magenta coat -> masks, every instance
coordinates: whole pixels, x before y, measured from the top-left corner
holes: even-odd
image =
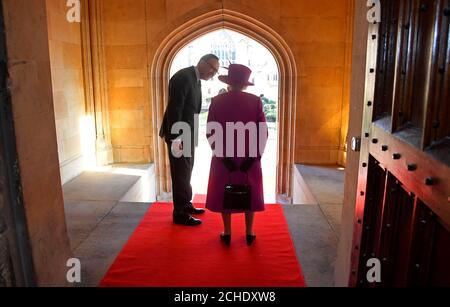
[[[248,133],[245,139],[245,150],[247,157],[251,151],[251,147],[256,145],[258,157],[248,173],[248,181],[252,188],[252,197],[251,212],[265,211],[264,200],[263,183],[261,163],[260,159],[266,145],[268,136],[268,131],[261,99],[254,95],[243,92],[230,92],[218,96],[213,99],[209,110],[208,123],[215,122],[219,123],[223,131],[223,153],[225,156],[227,143],[226,142],[227,138],[226,127],[227,122],[237,123],[240,122],[247,124],[253,122],[258,128],[258,132],[259,138],[253,139],[254,142],[250,142]],[[213,151],[213,156],[211,164],[206,204],[206,208],[213,212],[226,213],[240,213],[239,211],[227,210],[223,210],[224,187],[229,181],[229,172],[223,164],[221,158],[217,157],[218,153],[214,151],[217,147],[210,138],[216,133],[206,133]],[[233,184],[241,184],[246,183],[246,176],[243,172],[233,173],[231,179]],[[239,167],[246,158],[245,157],[239,158],[237,152],[237,141],[235,137],[235,150],[232,158],[235,164]]]

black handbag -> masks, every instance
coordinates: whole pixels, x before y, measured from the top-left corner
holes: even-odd
[[[251,187],[248,183],[248,173],[247,176],[247,184],[231,184],[231,173],[230,171],[229,183],[225,185],[224,191],[224,195],[223,208],[227,210],[249,211],[251,208]]]

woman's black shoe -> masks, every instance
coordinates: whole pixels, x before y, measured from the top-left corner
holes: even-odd
[[[231,235],[226,235],[222,233],[220,236],[221,241],[225,243],[228,246],[230,246],[231,242]]]
[[[250,246],[251,246],[256,239],[256,235],[247,235],[246,237],[247,245]]]

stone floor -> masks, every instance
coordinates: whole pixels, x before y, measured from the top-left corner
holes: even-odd
[[[64,186],[64,191],[67,225],[72,248],[75,257],[81,260],[82,268],[82,281],[79,286],[97,286],[102,278],[149,208],[154,200],[154,191],[141,191],[151,180],[154,171],[152,166],[115,166],[99,172],[85,173]],[[317,203],[290,205],[283,206],[295,246],[308,286],[313,287],[332,286],[342,203],[343,183],[343,172],[334,168],[297,166]]]
[[[343,200],[344,186],[344,170],[336,166],[314,166],[296,165],[296,175],[298,182],[303,182],[304,187],[295,187],[309,195],[309,196],[293,206],[284,206],[286,216],[295,245],[298,257],[302,266],[306,281],[309,286],[325,287],[334,286],[334,280],[335,262],[337,255],[337,250],[339,239]]]
[[[344,195],[344,169],[337,166],[334,167],[330,166],[314,166],[296,165],[300,173],[316,200],[315,204],[319,206],[336,235],[338,238],[340,231],[340,225]]]

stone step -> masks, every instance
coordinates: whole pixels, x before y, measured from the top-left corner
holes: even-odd
[[[93,171],[85,172],[80,175],[63,186],[64,197],[65,201],[71,200],[82,201],[106,201],[129,202],[152,202],[156,201],[155,192],[154,164],[143,164],[139,165],[129,164],[115,164],[105,167],[98,168]]]

